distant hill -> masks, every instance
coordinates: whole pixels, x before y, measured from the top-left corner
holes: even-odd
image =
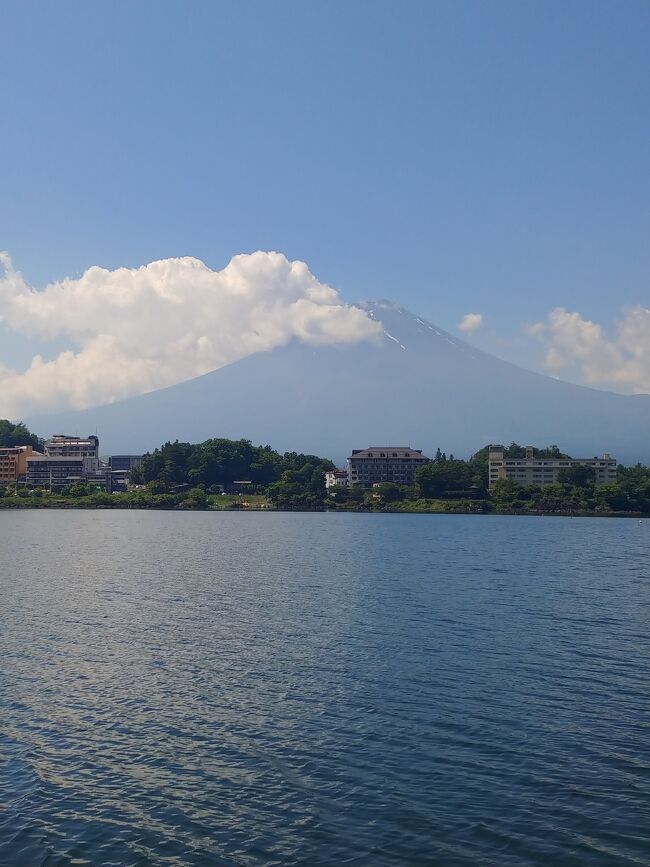
[[[313,347],[295,342],[267,353],[257,353],[204,376],[151,393],[93,409],[29,418],[29,427],[40,434],[99,432],[102,453],[140,452],[176,438],[195,442],[214,436],[249,439],[283,450],[311,452],[342,462],[352,449],[384,444],[410,445],[431,453],[438,447],[464,457],[489,442],[516,442],[543,445],[556,443],[574,456],[593,456],[606,450],[623,462],[650,462],[650,395],[627,396],[564,383],[523,369],[474,348],[395,304],[383,301],[364,304],[369,314],[384,325],[382,342],[336,347]]]

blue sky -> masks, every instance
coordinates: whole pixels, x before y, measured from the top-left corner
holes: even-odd
[[[547,346],[523,333],[523,324],[542,321],[558,306],[599,324],[610,339],[623,307],[650,306],[650,50],[650,5],[646,2],[331,2],[24,2],[4,6],[0,81],[4,126],[0,142],[0,244],[32,286],[81,275],[90,265],[135,267],[156,259],[190,255],[219,270],[237,253],[273,249],[306,262],[318,279],[338,288],[347,301],[388,296],[452,331],[467,312],[483,313],[483,324],[467,337],[501,356],[541,370]],[[0,330],[0,362],[18,367],[47,342],[11,332]],[[561,373],[582,382],[585,372],[571,360]],[[632,391],[631,381],[603,386]]]

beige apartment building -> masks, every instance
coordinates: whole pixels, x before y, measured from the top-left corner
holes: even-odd
[[[572,459],[554,458],[540,458],[535,456],[535,448],[526,447],[526,456],[522,458],[505,458],[505,448],[501,445],[490,445],[489,450],[489,485],[490,489],[498,479],[511,479],[523,485],[533,484],[538,485],[557,483],[560,471],[565,468],[583,465],[593,467],[595,471],[595,484],[615,483],[617,475],[617,461],[606,453],[601,457]]]
[[[38,454],[29,444],[24,446],[4,447],[0,447],[0,484],[15,484],[20,478],[25,476],[27,469],[27,461],[30,456]]]

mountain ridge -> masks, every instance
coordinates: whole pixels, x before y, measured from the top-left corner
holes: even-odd
[[[37,416],[26,421],[42,435],[58,430],[85,433],[98,429],[104,453],[149,451],[167,440],[201,441],[212,436],[243,437],[281,449],[323,454],[341,463],[353,448],[365,447],[371,442],[399,442],[431,452],[437,447],[467,456],[489,442],[514,440],[541,445],[556,443],[579,457],[609,451],[623,462],[650,461],[650,395],[623,395],[559,381],[517,366],[474,347],[402,307],[384,299],[359,303],[373,319],[382,323],[383,335],[378,342],[314,347],[294,341],[270,351],[253,354],[207,374],[156,391],[90,409]]]

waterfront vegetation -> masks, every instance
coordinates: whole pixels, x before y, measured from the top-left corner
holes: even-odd
[[[200,488],[190,488],[174,493],[155,493],[147,488],[109,494],[90,485],[78,484],[58,492],[51,493],[47,490],[37,489],[30,491],[20,487],[17,491],[11,487],[3,489],[0,485],[0,508],[87,508],[203,510],[208,508],[217,510],[270,508],[270,501],[266,495],[208,495]]]
[[[0,484],[0,508],[30,507],[219,510],[278,509],[288,511],[402,512],[445,513],[650,515],[650,469],[640,465],[629,467],[619,466],[617,480],[612,484],[595,485],[593,468],[583,466],[561,469],[557,483],[544,485],[522,485],[511,479],[500,480],[488,491],[488,449],[487,445],[466,461],[437,450],[432,461],[416,470],[416,484],[409,488],[388,482],[367,490],[358,487],[325,489],[324,472],[335,467],[331,460],[313,455],[291,452],[282,454],[268,446],[254,446],[250,441],[216,438],[197,444],[168,442],[144,457],[143,463],[132,470],[129,491],[110,494],[90,484],[75,484],[56,492]],[[0,421],[0,446],[41,442],[23,426]],[[539,458],[569,458],[556,445],[536,451]],[[525,457],[525,448],[513,442],[505,451],[508,458]]]

